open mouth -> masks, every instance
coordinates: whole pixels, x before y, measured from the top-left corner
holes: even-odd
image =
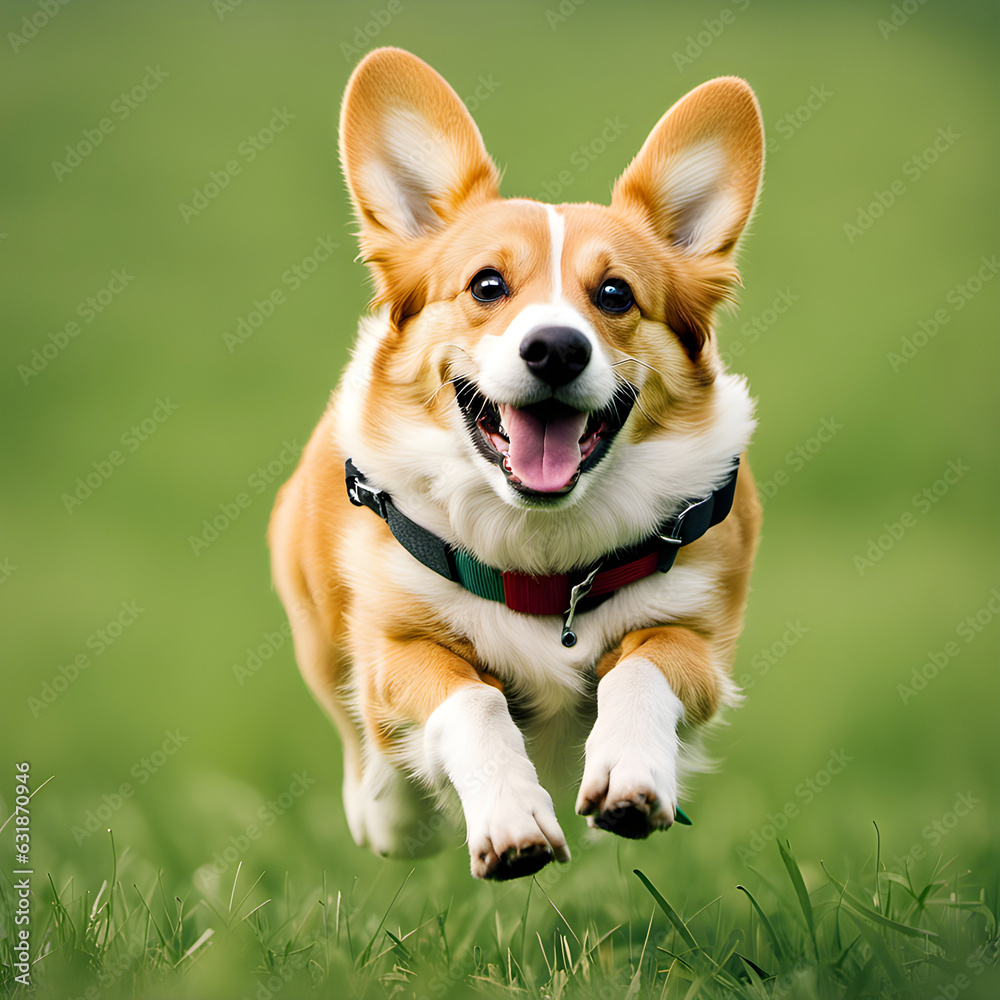
[[[636,390],[630,386],[620,386],[609,404],[596,412],[583,412],[553,398],[522,407],[490,402],[469,380],[458,380],[455,384],[457,401],[478,452],[502,469],[510,485],[520,494],[538,499],[562,497],[572,490],[583,473],[596,466],[627,419],[635,399]]]

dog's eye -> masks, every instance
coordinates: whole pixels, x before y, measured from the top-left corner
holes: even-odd
[[[627,312],[634,305],[634,298],[631,288],[623,279],[610,278],[602,282],[595,298],[596,305],[604,311],[613,314],[621,314]]]
[[[494,269],[488,268],[482,270],[475,275],[470,284],[469,289],[475,299],[481,302],[492,302],[509,294],[505,281],[499,272]]]

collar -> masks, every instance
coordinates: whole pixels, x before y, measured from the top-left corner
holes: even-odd
[[[371,485],[350,458],[345,463],[347,492],[352,505],[368,507],[386,521],[396,540],[424,565],[482,598],[502,603],[512,610],[528,614],[564,616],[561,643],[568,648],[576,644],[577,637],[571,626],[575,615],[592,609],[623,587],[656,572],[666,573],[672,566],[679,548],[695,541],[730,514],[740,465],[738,455],[725,482],[709,495],[689,501],[679,513],[660,524],[652,535],[633,545],[607,553],[596,562],[565,574],[543,576],[501,571],[478,561],[471,553],[453,547],[400,512],[387,492]]]

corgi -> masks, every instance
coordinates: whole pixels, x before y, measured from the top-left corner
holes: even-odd
[[[756,422],[746,380],[722,369],[712,314],[739,282],[733,253],[760,193],[764,153],[762,120],[754,92],[744,80],[727,76],[700,85],[664,114],[613,189],[610,204],[554,204],[500,196],[498,172],[466,107],[444,79],[415,55],[385,47],[367,54],[352,74],[343,99],[339,135],[342,164],[375,292],[350,362],[291,479],[280,489],[269,527],[274,585],[289,615],[298,667],[341,733],[344,763],[343,798],[352,838],[382,855],[416,858],[437,851],[464,825],[473,876],[498,880],[524,876],[571,855],[548,788],[577,787],[576,810],[591,826],[633,839],[687,820],[678,805],[679,780],[699,763],[697,734],[719,711],[740,701],[729,671],[743,618],[762,512],[745,454]]]

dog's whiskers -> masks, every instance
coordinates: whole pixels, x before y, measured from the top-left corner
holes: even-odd
[[[615,368],[626,364],[633,363],[639,365],[657,374],[661,379],[666,380],[662,372],[654,366],[646,362],[632,356],[628,356],[621,360],[613,363],[610,367]],[[616,376],[619,373],[615,372]]]
[[[425,401],[424,405],[431,405],[440,391],[449,385],[451,385],[462,379],[468,377],[461,373],[440,383],[438,387],[430,395]]]
[[[462,379],[471,380],[471,376],[464,372],[459,373],[442,381],[434,391],[425,401],[425,405],[431,404],[442,389]],[[457,344],[448,345],[451,351],[457,352],[465,357],[468,361],[472,361],[471,355]],[[456,369],[458,362],[455,360],[447,360],[444,373],[448,374]]]

